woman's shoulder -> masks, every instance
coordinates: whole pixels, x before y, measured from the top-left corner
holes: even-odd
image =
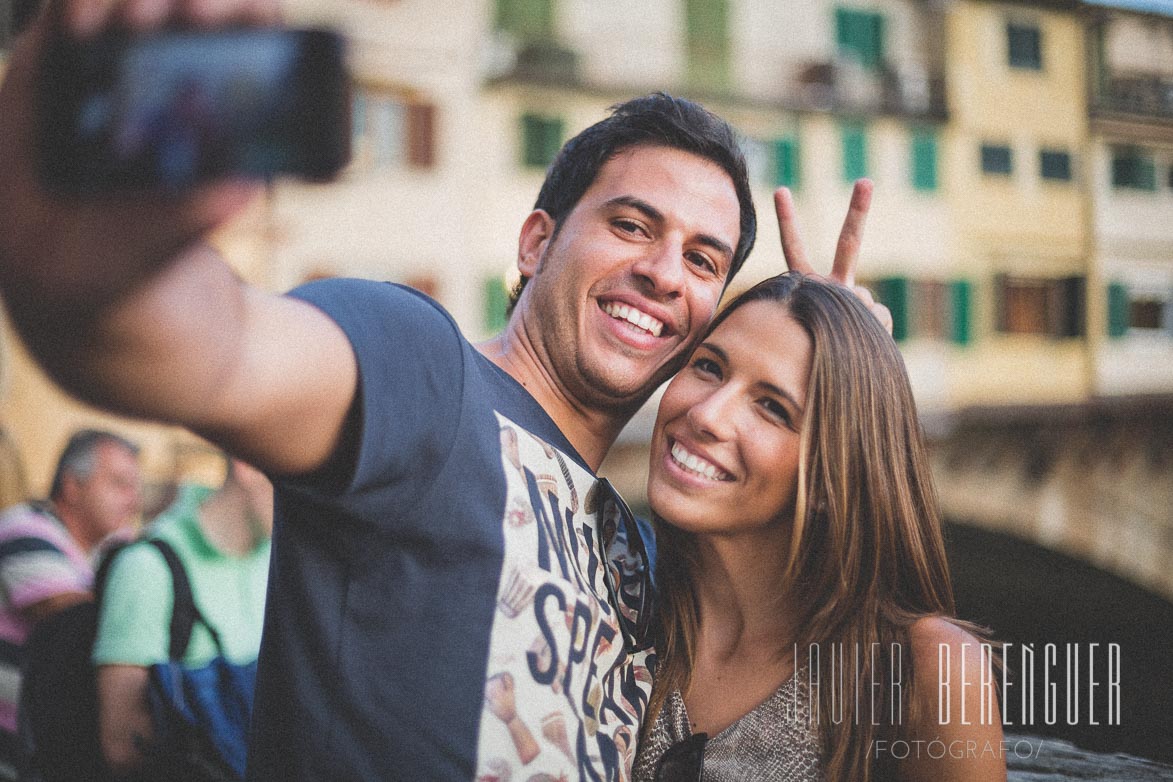
[[[912,658],[915,684],[924,691],[941,692],[944,687],[956,690],[958,695],[969,697],[968,687],[993,687],[994,662],[991,645],[962,624],[944,616],[927,616],[915,620],[909,628],[909,641]]]
[[[940,658],[947,650],[950,656],[959,654],[976,662],[981,654],[989,654],[990,644],[956,621],[943,616],[936,615],[920,617],[909,626],[909,641],[915,662],[928,662],[927,657]]]
[[[991,645],[966,624],[943,616],[927,616],[915,620],[908,629],[913,664],[914,698],[918,701],[917,718],[909,728],[906,738],[920,740],[922,748],[930,742],[947,750],[940,756],[910,756],[901,762],[902,777],[911,780],[976,780],[1005,780],[1005,764],[999,752],[1002,735],[997,688],[996,666]],[[984,750],[971,757],[968,750],[976,746]]]

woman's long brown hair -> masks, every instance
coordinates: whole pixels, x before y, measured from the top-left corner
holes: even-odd
[[[756,300],[778,303],[778,317],[793,317],[808,333],[813,348],[805,417],[802,423],[796,510],[785,569],[786,597],[795,615],[799,655],[816,643],[823,651],[842,643],[845,650],[868,650],[873,642],[908,650],[909,628],[918,617],[954,615],[954,601],[931,474],[906,369],[893,340],[849,289],[790,272],[759,283],[728,305],[712,324],[715,331],[734,309]],[[825,779],[868,782],[889,777],[890,770],[868,760],[873,740],[894,738],[920,716],[912,683],[911,652],[893,658],[884,651],[873,675],[871,654],[860,654],[860,681],[886,683],[874,696],[876,713],[888,715],[889,683],[895,675],[902,684],[900,720],[875,726],[869,716],[832,723],[831,686],[818,687],[819,731]],[[687,692],[696,648],[700,616],[690,575],[695,564],[695,548],[691,536],[657,519],[658,555],[657,576],[663,624],[657,655],[656,681],[645,725],[649,729],[672,690]]]

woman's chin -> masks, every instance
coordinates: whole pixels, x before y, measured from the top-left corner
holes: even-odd
[[[680,495],[664,483],[657,483],[654,476],[649,480],[648,491],[648,500],[650,508],[655,518],[669,525],[685,531],[696,531],[698,526],[698,516],[696,503]]]

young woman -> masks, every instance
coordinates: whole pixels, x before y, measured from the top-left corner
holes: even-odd
[[[725,309],[687,366],[665,390],[653,436],[649,494],[658,532],[658,582],[663,618],[655,685],[634,774],[636,780],[914,780],[1004,780],[1000,724],[989,659],[969,626],[952,618],[953,597],[929,469],[905,368],[891,337],[848,288],[798,274],[785,274],[754,286]]]

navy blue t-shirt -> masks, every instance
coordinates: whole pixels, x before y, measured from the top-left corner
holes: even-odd
[[[248,775],[253,780],[627,779],[650,686],[649,653],[633,641],[650,594],[648,564],[635,527],[619,516],[621,507],[525,389],[466,342],[449,315],[422,294],[392,284],[330,279],[300,288],[292,294],[321,308],[345,330],[358,360],[359,388],[354,411],[358,453],[343,481],[277,479],[275,532]]]

